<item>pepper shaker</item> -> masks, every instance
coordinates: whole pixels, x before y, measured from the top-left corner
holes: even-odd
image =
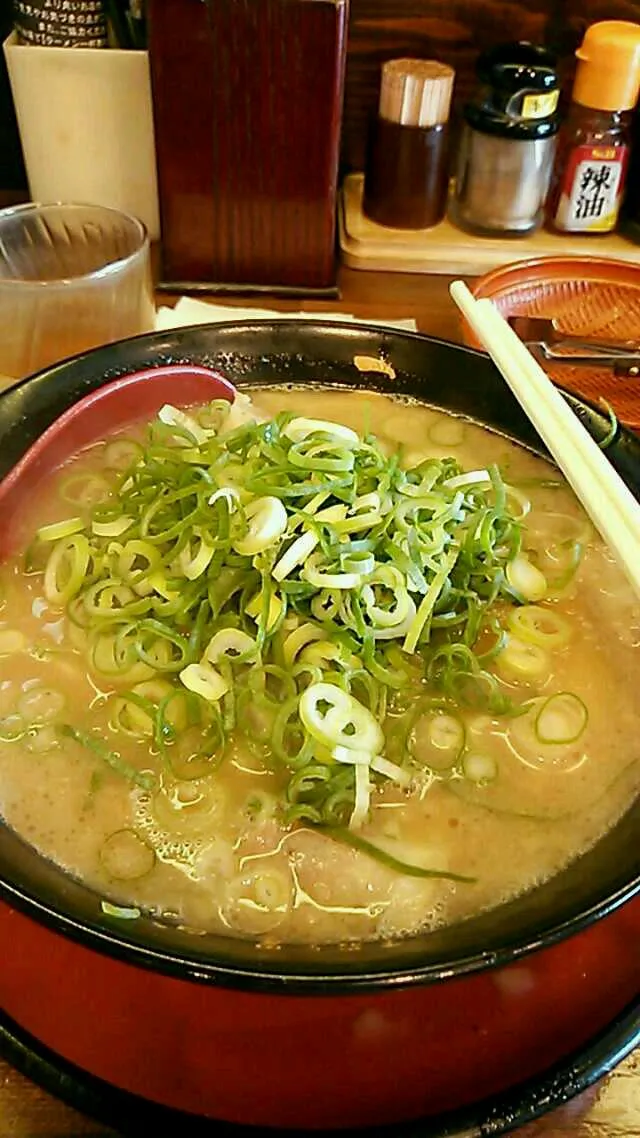
[[[464,107],[464,124],[457,163],[455,187],[450,210],[451,219],[462,228],[478,235],[523,235],[536,229],[542,222],[544,204],[551,174],[559,121],[557,113],[559,82],[553,57],[545,49],[525,42],[500,45],[482,54],[477,62],[477,74],[481,84],[479,96]]]

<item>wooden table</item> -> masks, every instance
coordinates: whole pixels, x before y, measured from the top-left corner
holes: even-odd
[[[364,320],[414,318],[420,331],[454,340],[460,340],[458,317],[447,293],[448,278],[393,274],[363,273],[343,269],[340,276],[341,297],[339,301],[277,301],[263,296],[255,301],[256,306],[276,308],[282,311],[348,312]],[[518,1138],[640,1138],[640,1054],[639,1050],[619,1067],[609,1079],[563,1109],[517,1133]],[[0,1059],[0,1138],[109,1138],[114,1132],[69,1109],[21,1076]],[[228,297],[223,302],[245,306],[253,303],[245,298]],[[167,297],[161,297],[161,303],[167,303]]]

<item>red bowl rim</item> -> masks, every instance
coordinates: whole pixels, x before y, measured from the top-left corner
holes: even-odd
[[[499,298],[512,291],[515,286],[543,284],[580,277],[591,281],[640,288],[640,265],[619,259],[587,256],[568,256],[542,256],[512,263],[494,269],[480,277],[472,284],[471,291],[476,298]]]

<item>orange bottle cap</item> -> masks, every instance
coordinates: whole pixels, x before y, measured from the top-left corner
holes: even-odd
[[[636,104],[640,90],[640,25],[632,22],[611,20],[593,24],[587,29],[582,43],[576,54],[579,62],[572,94],[573,101],[590,108],[608,111],[621,111],[632,109]]]

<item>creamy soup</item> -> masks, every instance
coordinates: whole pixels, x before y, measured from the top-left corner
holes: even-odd
[[[460,920],[535,887],[592,845],[628,807],[640,787],[635,696],[640,614],[623,576],[555,468],[495,434],[419,405],[369,394],[281,389],[185,412],[165,407],[154,425],[135,427],[78,455],[30,502],[23,522],[26,552],[0,568],[0,810],[6,825],[101,896],[107,913],[132,920],[142,911],[197,931],[213,930],[270,943],[390,938]]]

